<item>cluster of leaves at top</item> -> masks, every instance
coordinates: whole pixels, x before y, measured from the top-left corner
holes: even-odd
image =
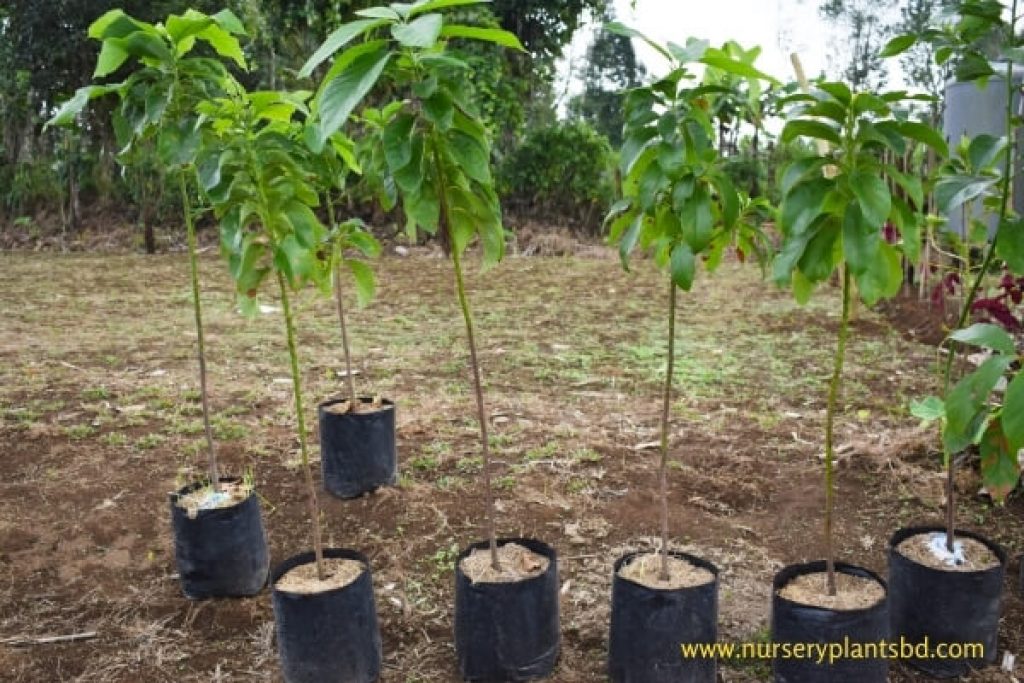
[[[283,310],[291,365],[299,445],[308,493],[318,571],[323,569],[319,514],[309,462],[299,360],[290,294],[312,283],[328,293],[333,271],[344,337],[340,268],[345,265],[353,276],[360,301],[367,302],[374,292],[373,272],[359,259],[347,257],[354,250],[366,258],[379,254],[380,246],[358,221],[335,222],[334,197],[344,190],[349,173],[364,173],[387,209],[401,199],[412,236],[418,228],[439,236],[454,259],[460,301],[470,336],[485,456],[487,439],[470,312],[459,258],[472,239],[479,236],[487,265],[502,259],[505,236],[490,170],[490,142],[462,79],[468,65],[446,52],[448,39],[467,38],[522,49],[514,35],[498,29],[446,24],[441,10],[488,0],[422,0],[360,10],[358,19],[337,28],[302,68],[301,77],[310,76],[326,59],[334,57],[316,92],[247,91],[218,58],[187,56],[199,40],[243,70],[247,66],[237,37],[245,32],[235,16],[226,11],[210,16],[191,10],[157,25],[140,22],[115,9],[96,21],[89,35],[103,42],[95,77],[110,76],[131,58],[141,65],[124,83],[83,87],[54,117],[52,124],[70,125],[90,100],[113,92],[121,96],[120,118],[137,138],[153,132],[165,163],[179,171],[190,238],[197,327],[202,332],[190,185],[196,182],[220,222],[221,246],[245,313],[258,312],[257,295],[266,278],[275,278]],[[382,82],[401,98],[379,109],[366,109],[361,120],[364,140],[359,145],[341,131],[365,97]],[[325,203],[330,226],[324,226],[316,212]],[[201,357],[205,402],[205,360]],[[496,536],[490,512],[492,545]]]

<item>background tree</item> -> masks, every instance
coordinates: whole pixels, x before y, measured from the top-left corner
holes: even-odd
[[[877,90],[886,84],[889,74],[885,62],[879,54],[891,32],[891,24],[897,15],[896,11],[900,0],[824,0],[819,7],[820,16],[832,25],[839,39],[831,43],[836,49],[830,62],[838,77],[856,90]]]
[[[580,76],[583,83],[583,92],[572,98],[569,104],[570,116],[586,121],[597,131],[607,137],[613,147],[618,148],[622,145],[623,111],[623,96],[622,91],[636,87],[643,81],[647,69],[638,60],[631,40],[627,37],[613,33],[602,27],[588,48],[584,67]],[[606,17],[606,23],[615,19],[610,11]]]

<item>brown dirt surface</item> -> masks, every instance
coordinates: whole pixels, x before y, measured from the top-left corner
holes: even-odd
[[[285,573],[274,585],[278,591],[299,594],[314,594],[342,588],[356,581],[365,570],[365,565],[360,561],[342,558],[327,558],[323,560],[324,579],[320,580],[315,563],[302,564]]]
[[[868,578],[841,573],[836,573],[836,595],[828,595],[826,588],[828,575],[824,572],[799,575],[780,589],[777,594],[792,602],[839,611],[847,611],[865,609],[875,605],[885,598],[885,589],[877,582]]]
[[[392,405],[384,405],[381,397],[377,396],[368,401],[358,400],[353,407],[351,400],[345,400],[334,403],[325,408],[326,412],[338,415],[344,415],[353,412],[363,414],[368,414],[393,409]]]
[[[251,599],[190,602],[179,593],[167,495],[205,473],[187,259],[181,254],[144,255],[0,254],[0,639],[97,631],[93,640],[27,647],[0,646],[0,678],[6,683],[279,682],[269,590]],[[613,251],[602,257],[515,258],[484,274],[467,258],[467,285],[476,316],[494,462],[499,534],[543,539],[559,551],[563,648],[554,683],[590,683],[604,678],[613,560],[629,552],[657,549],[657,443],[664,364],[667,292],[653,266],[623,274]],[[837,291],[824,286],[807,308],[759,277],[755,269],[728,263],[680,299],[669,472],[671,548],[706,558],[720,568],[720,638],[732,641],[766,639],[773,574],[784,564],[821,559],[821,442],[838,304]],[[462,326],[449,263],[423,250],[380,261],[378,300],[351,313],[352,352],[362,391],[396,400],[400,484],[348,502],[321,496],[324,544],[366,553],[372,569],[385,656],[382,683],[447,683],[458,679],[452,646],[453,570],[460,549],[485,537],[478,436]],[[934,348],[909,339],[886,318],[863,308],[852,336],[838,423],[836,544],[839,558],[884,573],[886,543],[896,528],[941,521],[941,447],[935,431],[921,431],[907,410],[908,400],[936,392]],[[250,322],[236,312],[233,285],[213,248],[201,257],[212,423],[225,476],[250,472],[261,502],[273,563],[309,549],[310,537],[280,306]],[[1001,508],[978,496],[974,464],[961,468],[959,523],[1003,545],[1010,555],[998,646],[1024,660],[1024,604],[1016,585],[1024,539],[1024,498],[1016,494]],[[333,302],[308,290],[295,298],[310,438],[316,443],[316,403],[336,394],[343,355]],[[770,680],[770,667],[725,662],[720,671],[729,683]],[[889,676],[899,683],[926,679],[898,664]]]
[[[967,572],[982,571],[993,568],[999,565],[999,559],[986,545],[972,538],[966,537],[955,538],[955,542],[963,544],[964,560],[962,564],[947,564],[937,557],[928,549],[928,541],[931,534],[921,534],[904,539],[896,548],[899,553],[917,563],[935,569],[958,572]]]
[[[513,583],[542,575],[551,563],[547,557],[534,553],[522,545],[510,542],[499,545],[497,551],[500,570],[494,569],[489,548],[477,548],[470,552],[460,563],[461,570],[472,583]]]
[[[700,586],[714,581],[715,577],[713,573],[705,568],[697,566],[681,558],[669,555],[668,560],[668,580],[663,579],[661,571],[662,563],[661,555],[657,553],[647,553],[636,557],[618,571],[618,576],[652,589],[671,590]]]

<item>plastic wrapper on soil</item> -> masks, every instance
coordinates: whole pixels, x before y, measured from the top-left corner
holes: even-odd
[[[805,564],[786,566],[775,575],[772,594],[771,637],[774,644],[878,643],[889,636],[889,615],[887,598],[866,609],[840,611],[796,603],[779,596],[778,591],[797,576],[826,571],[824,560]],[[888,660],[883,658],[870,658],[839,657],[833,662],[824,657],[820,663],[816,657],[785,657],[780,655],[773,660],[774,680],[779,683],[887,683]],[[836,563],[836,572],[871,579],[885,587],[885,582],[876,574],[866,569],[843,563]]]
[[[183,593],[188,599],[202,599],[220,597],[243,597],[257,594],[266,583],[269,567],[269,554],[258,497],[252,492],[244,501],[231,506],[199,510],[190,519],[189,512],[177,505],[179,498],[199,489],[204,484],[194,483],[170,495],[170,502],[176,561]],[[223,479],[224,482],[237,482],[237,479]]]
[[[281,668],[286,683],[371,683],[379,678],[382,658],[381,642],[370,567],[366,557],[352,550],[324,548],[324,557],[357,560],[366,568],[355,581],[343,587],[312,594],[288,593],[272,587],[288,571],[298,566],[314,562],[314,553],[308,552],[292,557],[275,567],[271,577],[273,606]]]
[[[995,662],[997,655],[997,639],[1007,555],[1001,547],[979,535],[964,531],[957,531],[955,536],[973,538],[988,547],[999,560],[998,566],[979,571],[946,571],[925,566],[908,558],[897,550],[898,545],[911,536],[946,531],[942,526],[907,527],[896,532],[889,543],[889,571],[891,626],[891,638],[903,638],[912,645],[928,644],[929,657],[912,657],[907,662],[935,677],[950,678],[965,675],[973,668],[980,668]],[[984,657],[952,659],[938,657],[937,645],[954,644],[983,644]]]
[[[715,580],[698,586],[676,589],[657,589],[646,587],[618,575],[619,570],[640,553],[630,553],[617,560],[614,566],[608,661],[609,678],[612,683],[674,683],[681,681],[696,683],[715,683],[717,674],[716,659],[683,658],[681,648],[682,644],[715,643],[717,636],[718,589],[718,569],[706,560],[680,552],[670,552],[671,555],[708,570],[715,576]]]
[[[519,538],[499,539],[499,545],[513,542],[549,559],[548,568],[540,575],[520,581],[508,583],[474,583],[461,571],[461,562],[476,548],[487,548],[487,541],[471,545],[460,554],[456,563],[455,643],[460,673],[467,681],[525,681],[550,675],[557,661],[560,647],[558,577],[556,551],[538,540]]]
[[[320,404],[318,408],[322,476],[325,490],[337,497],[345,499],[356,497],[384,486],[394,485],[397,481],[397,455],[395,426],[396,410],[391,400],[383,400],[380,409],[336,414],[327,409],[331,406],[348,400],[333,399]],[[372,399],[360,398],[364,407],[372,404]]]

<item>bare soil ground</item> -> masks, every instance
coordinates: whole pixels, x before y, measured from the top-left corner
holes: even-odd
[[[179,595],[169,528],[168,493],[201,471],[203,461],[187,271],[183,257],[21,255],[0,255],[0,638],[97,632],[90,641],[17,647],[0,644],[0,680],[15,682],[86,681],[278,681],[269,594],[251,599],[191,603]],[[483,278],[474,268],[469,280],[479,324],[503,535],[544,538],[560,552],[563,652],[553,682],[603,681],[611,568],[617,555],[654,544],[659,383],[664,373],[666,286],[650,267],[628,276],[609,255],[586,258],[512,258]],[[733,263],[681,300],[671,474],[671,523],[678,548],[707,557],[721,569],[721,638],[732,641],[767,638],[771,576],[782,564],[820,558],[822,415],[837,317],[834,289],[806,308]],[[352,327],[361,393],[379,393],[397,401],[401,484],[351,502],[323,497],[325,540],[360,550],[371,559],[383,634],[386,683],[456,681],[452,643],[453,564],[459,549],[483,536],[479,452],[461,324],[447,262],[416,253],[380,263],[381,295],[372,307],[353,313]],[[838,545],[841,558],[884,572],[887,540],[897,526],[940,519],[942,480],[934,435],[920,431],[906,410],[909,399],[933,390],[935,352],[869,310],[859,312],[837,433],[840,446]],[[211,253],[203,261],[215,432],[227,472],[250,471],[261,495],[274,563],[309,547],[281,316],[274,310],[251,322],[237,315],[225,270]],[[1015,584],[1024,537],[1024,501],[1018,496],[999,509],[980,499],[974,467],[964,467],[959,478],[962,526],[984,532],[1012,551],[999,647],[1024,659],[1024,605]],[[331,302],[310,292],[299,298],[300,341],[311,426],[317,401],[341,392],[343,359]],[[767,680],[765,662],[723,662],[723,681]],[[971,680],[1013,680],[991,670]],[[895,665],[893,681],[919,680]]]

